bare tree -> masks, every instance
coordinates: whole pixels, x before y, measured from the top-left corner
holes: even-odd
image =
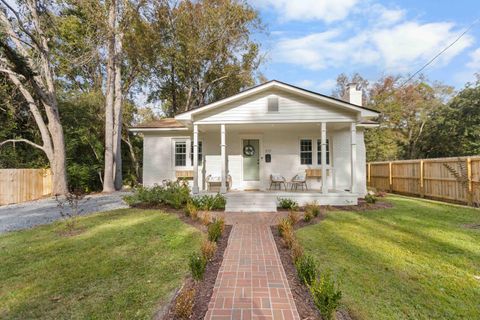
[[[55,76],[53,71],[49,43],[45,29],[50,20],[46,4],[41,1],[31,0],[23,1],[14,7],[7,0],[0,0],[0,71],[6,74],[8,78],[20,92],[27,103],[41,135],[42,145],[23,138],[11,139],[0,142],[0,146],[12,142],[23,142],[41,150],[45,153],[49,161],[53,175],[53,194],[65,194],[68,190],[67,186],[64,135],[59,115],[55,84]]]

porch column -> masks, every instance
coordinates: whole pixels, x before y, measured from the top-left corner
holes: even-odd
[[[327,178],[326,157],[327,148],[326,150],[327,145],[326,138],[326,122],[321,122],[321,166],[322,174],[321,172],[322,186],[322,194],[327,194],[328,192]]]
[[[193,185],[192,190],[193,194],[198,194],[199,192],[198,179],[198,125],[194,123],[193,128]]]
[[[225,134],[226,136],[225,124],[221,124],[221,176],[221,184],[220,191],[221,193],[225,193],[227,192],[226,183],[227,176],[226,169],[226,139]]]
[[[351,187],[350,189],[352,193],[355,193],[357,188],[356,183],[357,179],[356,178],[357,164],[356,157],[357,159],[356,146],[356,123],[354,122],[352,123],[351,124]]]

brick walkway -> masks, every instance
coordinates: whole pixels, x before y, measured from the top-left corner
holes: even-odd
[[[275,243],[268,224],[240,223],[242,224],[234,224],[221,268],[217,277],[213,293],[205,319],[241,319],[245,320],[252,319],[300,319],[289,286]]]

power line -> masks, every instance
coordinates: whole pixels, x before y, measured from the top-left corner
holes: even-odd
[[[433,62],[441,55],[456,43],[467,33],[472,29],[474,25],[480,21],[480,18],[477,18],[477,19],[473,21],[473,23],[452,42],[446,47],[436,55],[417,71],[405,81],[404,81],[400,87],[401,88],[402,87],[411,80],[419,73],[422,71]]]

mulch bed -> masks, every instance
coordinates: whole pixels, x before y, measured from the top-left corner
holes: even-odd
[[[281,236],[280,235],[277,226],[271,226],[271,230],[285,271],[294,300],[301,319],[304,320],[323,319],[322,318],[318,310],[315,306],[311,295],[308,288],[303,284],[301,282],[297,275],[296,269],[292,259],[290,250],[283,245]],[[354,319],[350,315],[347,310],[341,309],[336,311],[336,320],[350,320]],[[323,219],[322,215],[317,216],[317,222]],[[309,222],[314,223],[314,218]],[[299,221],[295,227],[300,223]]]
[[[156,319],[171,320],[176,319],[174,312],[177,298],[181,291],[182,290],[188,290],[194,287],[195,293],[193,311],[191,319],[203,319],[208,309],[208,305],[210,301],[217,276],[223,260],[223,255],[228,243],[229,236],[232,229],[232,225],[226,225],[224,232],[217,243],[217,250],[213,259],[208,262],[203,280],[197,282],[190,278],[186,280],[182,289],[177,292],[168,306],[166,311],[164,312],[164,316]],[[193,222],[195,220],[185,217],[185,219]]]
[[[358,205],[350,206],[334,206],[330,207],[335,210],[350,211],[359,211],[376,210],[381,209],[392,208],[394,204],[387,202],[377,201],[376,203],[372,204],[368,203],[364,200],[363,199],[359,199],[358,201]]]

